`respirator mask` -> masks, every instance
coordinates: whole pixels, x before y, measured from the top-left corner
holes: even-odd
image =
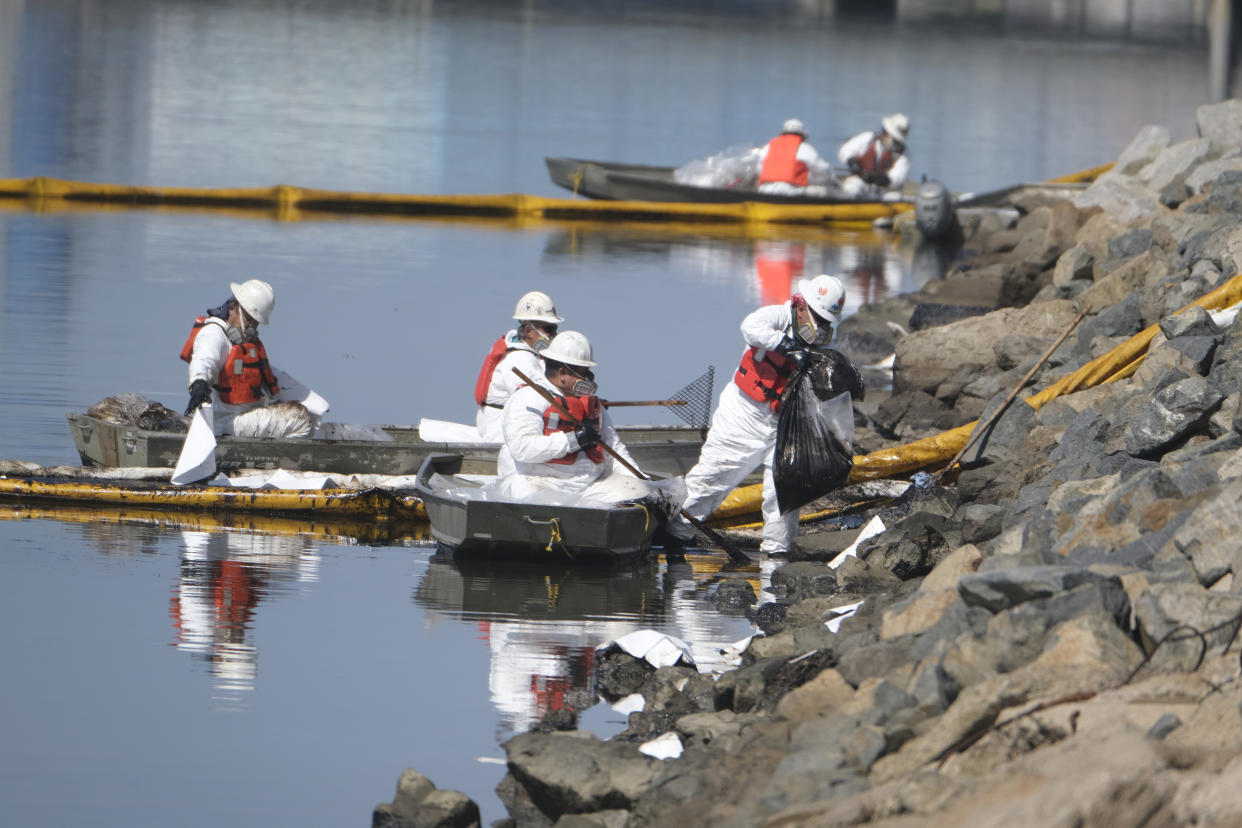
[[[585,372],[585,376],[579,374],[571,369],[568,369],[576,378],[571,390],[572,396],[583,397],[594,396],[598,390],[598,386],[594,381],[594,375],[588,368]]]
[[[237,345],[244,343],[252,343],[258,341],[257,328],[251,327],[240,328],[231,325],[226,328],[225,334],[230,344]]]
[[[528,326],[529,330],[534,331],[538,338],[533,342],[529,343],[530,347],[537,353],[541,353],[548,348],[556,331],[554,325],[550,331],[544,327],[527,322],[523,324]]]
[[[817,324],[813,315],[808,312],[809,320],[797,327],[797,336],[804,344],[814,347],[825,345],[831,340],[832,328],[828,322]]]

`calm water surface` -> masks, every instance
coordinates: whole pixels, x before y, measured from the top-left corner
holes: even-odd
[[[770,136],[785,117],[802,117],[822,153],[896,109],[911,116],[913,169],[964,191],[1069,173],[1113,158],[1143,124],[1160,123],[1188,138],[1208,85],[1201,50],[1019,38],[746,14],[743,3],[709,15],[607,5],[594,14],[541,4],[0,1],[0,175],[175,186],[300,186],[369,191],[560,194],[546,179],[546,154],[675,165]],[[138,825],[362,825],[408,765],[480,801],[486,822],[504,815],[494,795],[501,742],[591,683],[593,646],[636,628],[655,627],[688,640],[705,667],[719,662],[718,647],[752,632],[744,619],[717,613],[707,599],[718,562],[608,574],[557,567],[461,568],[436,560],[425,543],[353,542],[329,530],[270,523],[239,528],[7,507],[0,511],[4,736],[0,775],[0,818],[7,824]],[[701,228],[342,220],[290,222],[223,212],[39,209],[0,201],[0,456],[52,464],[77,462],[64,416],[122,390],[185,406],[185,367],[175,358],[194,315],[226,298],[228,282],[258,276],[276,285],[279,305],[264,338],[275,362],[318,389],[341,422],[414,422],[421,416],[469,420],[477,365],[523,291],[540,287],[596,346],[604,394],[615,399],[667,396],[713,364],[725,379],[741,347],[736,322],[757,305],[787,297],[791,275],[839,271],[851,287],[848,311],[934,276],[871,230],[740,233]],[[601,705],[589,717],[600,731],[620,729],[622,716]],[[628,411],[621,421],[676,421],[665,411]]]

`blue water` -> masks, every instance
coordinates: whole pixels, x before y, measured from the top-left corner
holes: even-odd
[[[299,186],[388,192],[561,194],[546,178],[544,155],[679,165],[734,145],[766,141],[786,117],[801,117],[823,154],[893,110],[910,115],[913,170],[962,191],[1069,173],[1112,159],[1144,123],[1159,123],[1188,138],[1208,86],[1201,50],[1046,39],[769,15],[746,3],[688,7],[551,4],[0,0],[0,177],[48,177],[161,186]],[[492,790],[502,774],[500,743],[590,683],[593,646],[633,629],[650,626],[685,638],[702,658],[752,631],[743,618],[721,615],[703,597],[719,563],[609,575],[551,567],[476,572],[435,561],[427,545],[365,545],[319,530],[241,530],[0,506],[0,606],[4,606],[0,818],[5,824],[364,825],[407,765],[478,800],[487,823],[504,815]],[[263,336],[274,361],[330,399],[335,421],[409,423],[425,416],[468,421],[477,365],[525,290],[544,289],[595,346],[605,396],[646,400],[676,391],[711,365],[726,379],[741,348],[737,321],[765,299],[757,263],[786,256],[806,275],[838,271],[850,286],[847,310],[921,284],[910,253],[873,231],[779,230],[765,237],[698,228],[345,219],[280,222],[266,215],[192,210],[42,210],[0,200],[0,457],[54,464],[78,461],[63,417],[117,391],[136,391],[179,409],[186,401],[184,366],[176,357],[194,316],[227,296],[228,282],[263,277],[277,287],[277,310]],[[677,421],[669,411],[629,409],[622,422]],[[600,707],[589,718],[616,730],[620,716]]]

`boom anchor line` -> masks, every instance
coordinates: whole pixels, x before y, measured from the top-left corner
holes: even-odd
[[[749,555],[721,535],[692,516],[683,508],[679,513],[699,532],[712,543],[727,553],[734,564],[748,564],[753,562]],[[579,426],[583,424],[571,415],[557,399],[554,395],[539,385],[515,366],[513,371],[521,380],[538,393],[557,411],[563,421],[575,426]],[[628,461],[601,439],[598,445],[616,461],[638,478],[650,481],[649,477]]]

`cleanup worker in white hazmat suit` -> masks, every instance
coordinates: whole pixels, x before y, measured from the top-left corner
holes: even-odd
[[[189,401],[185,414],[189,417],[204,403],[212,404],[214,434],[218,436],[230,434],[249,437],[308,437],[328,408],[326,401],[286,373],[270,365],[265,348],[257,333],[258,326],[269,322],[274,306],[274,289],[266,281],[252,279],[242,283],[230,283],[231,294],[223,304],[197,317],[179,356],[188,363]]]
[[[779,513],[772,468],[781,395],[789,378],[806,357],[805,346],[827,346],[841,320],[846,291],[839,278],[827,274],[798,282],[798,291],[784,304],[763,306],[743,319],[740,330],[748,347],[732,380],[722,392],[697,464],[685,475],[687,498],[681,507],[698,521],[707,518],[758,465],[764,464],[762,513],[763,526],[760,550],[768,554],[785,554],[798,530],[798,510]],[[690,524],[682,518],[669,525],[669,532],[683,542],[694,538]]]
[[[577,331],[559,333],[542,353],[545,368],[536,375],[526,375],[554,396],[581,425],[570,424],[532,387],[521,385],[505,405],[502,418],[503,444],[498,461],[500,493],[508,498],[525,499],[544,493],[573,495],[579,498],[613,503],[645,497],[653,491],[653,485],[634,476],[599,446],[603,442],[636,467],[600,401],[591,368],[596,365],[588,339]]]
[[[879,132],[869,131],[858,134],[843,144],[838,153],[838,161],[849,168],[852,173],[842,183],[842,190],[845,195],[852,198],[881,195],[885,190],[899,188],[909,178],[910,160],[904,155],[909,129],[909,120],[904,114],[896,113],[881,119],[882,127]]]
[[[476,417],[476,424],[480,437],[487,442],[501,442],[503,438],[501,419],[504,405],[521,383],[512,369],[516,367],[531,378],[543,375],[543,365],[539,354],[549,346],[563,318],[558,315],[552,299],[545,293],[538,291],[525,293],[518,301],[513,317],[519,325],[496,340],[486,356],[476,383],[475,400],[479,407]]]

